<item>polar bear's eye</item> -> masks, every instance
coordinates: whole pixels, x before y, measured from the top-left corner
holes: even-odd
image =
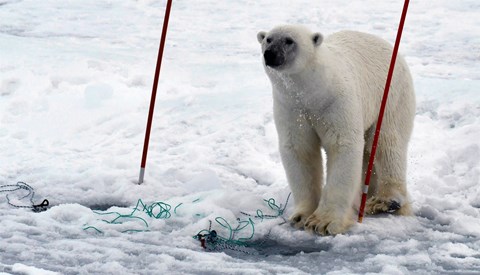
[[[295,42],[290,38],[286,38],[285,41],[285,42],[287,45],[291,45]]]
[[[271,43],[272,42],[271,38],[267,38],[266,41],[267,43]]]

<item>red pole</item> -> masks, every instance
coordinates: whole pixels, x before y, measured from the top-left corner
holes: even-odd
[[[400,42],[404,24],[408,8],[409,0],[405,0],[401,17],[394,47],[391,60],[387,78],[384,93],[382,100],[377,123],[368,166],[365,181],[358,218],[358,222],[361,223],[363,219],[364,213],[368,190],[376,152],[378,140],[380,133],[382,123],[384,114],[389,91],[394,69],[396,59]]]
[[[149,111],[147,122],[142,158],[138,185],[143,183],[147,155],[150,135],[155,103],[156,96],[159,78],[160,71],[167,32],[168,24],[172,2],[172,0],[167,0],[167,3],[165,13],[161,38],[156,67],[153,85]]]

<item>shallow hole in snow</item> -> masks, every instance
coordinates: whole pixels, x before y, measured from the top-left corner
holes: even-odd
[[[111,208],[111,207],[128,208],[129,206],[130,205],[122,204],[117,204],[119,203],[114,204],[110,203],[97,203],[99,204],[85,205],[84,206],[91,209],[92,210],[101,211],[105,211]]]
[[[260,255],[268,256],[272,255],[293,256],[299,254],[305,254],[326,251],[331,250],[332,245],[328,243],[319,244],[310,242],[298,242],[295,244],[289,244],[281,243],[277,241],[273,240],[264,240],[256,249]]]
[[[284,256],[291,256],[327,251],[331,249],[332,245],[328,243],[318,244],[312,243],[311,241],[307,242],[296,242],[295,244],[287,243],[282,243],[278,241],[270,239],[260,239],[253,242],[249,242],[249,245],[245,247],[239,246],[238,248],[234,247],[223,250],[220,247],[220,251],[225,253],[233,257],[241,258],[248,257],[248,255],[263,256],[267,257],[279,255]]]

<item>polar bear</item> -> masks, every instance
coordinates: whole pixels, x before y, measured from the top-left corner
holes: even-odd
[[[261,44],[264,68],[273,88],[273,105],[274,119],[279,139],[280,155],[295,202],[295,210],[290,220],[293,225],[323,235],[344,233],[354,223],[354,209],[358,209],[358,203],[371,148],[392,51],[391,45],[377,36],[354,31],[341,31],[325,38],[319,33],[314,33],[302,26],[278,26],[269,32],[258,32],[257,39]],[[411,215],[406,185],[407,147],[412,130],[415,113],[415,97],[411,76],[405,60],[399,55],[396,63],[380,135],[366,209],[367,214],[390,212],[402,215]],[[323,162],[320,148],[324,148],[327,157],[326,185],[323,184]]]

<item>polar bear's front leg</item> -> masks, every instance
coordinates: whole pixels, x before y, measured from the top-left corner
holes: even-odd
[[[295,211],[290,218],[290,221],[295,228],[303,228],[306,220],[315,210],[317,208],[321,193],[322,181],[322,165],[320,147],[315,145],[312,151],[311,148],[304,148],[294,145],[284,144],[280,149],[282,160],[295,203]]]
[[[327,183],[323,189],[319,205],[315,211],[307,220],[305,224],[305,229],[324,235],[330,234],[333,235],[345,232],[353,224],[352,213],[354,200],[359,191],[362,165],[363,149],[364,142],[362,138],[356,138],[356,142],[350,143],[350,145],[337,145],[326,148],[327,156]]]
[[[290,218],[292,225],[297,228],[303,228],[305,221],[315,210],[318,206],[321,194],[323,175],[322,157],[320,148],[321,142],[314,128],[310,126],[304,115],[294,111],[290,105],[281,103],[281,100],[274,100],[274,117],[279,139],[279,149],[282,161],[290,188],[294,199],[295,207],[293,215]],[[274,93],[278,99],[279,94]]]

